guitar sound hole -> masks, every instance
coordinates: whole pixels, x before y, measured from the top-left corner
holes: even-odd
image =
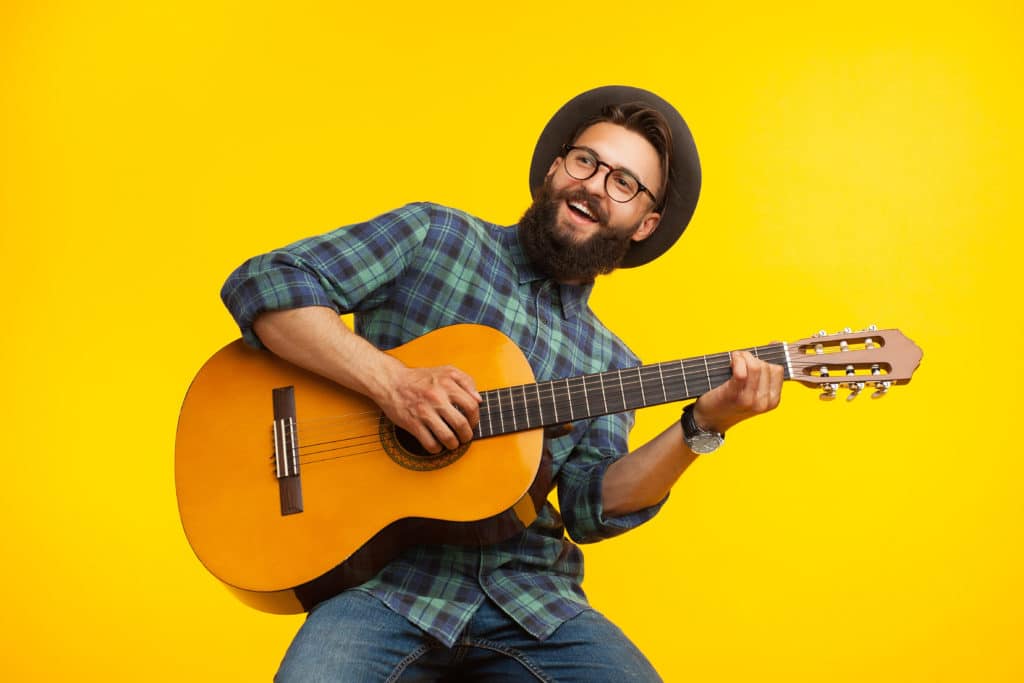
[[[411,433],[399,428],[382,416],[379,425],[379,434],[381,446],[386,453],[394,462],[407,469],[426,471],[440,469],[454,463],[467,452],[470,444],[463,444],[454,450],[443,450],[436,454],[429,453]]]
[[[409,432],[395,426],[394,431],[396,439],[400,447],[410,455],[418,458],[429,459],[440,457],[446,454],[446,450],[436,454],[433,454],[426,450],[418,440]]]

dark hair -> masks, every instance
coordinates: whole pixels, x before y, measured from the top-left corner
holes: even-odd
[[[672,133],[667,121],[660,112],[641,102],[605,105],[597,115],[580,123],[573,132],[568,144],[573,145],[586,129],[596,124],[604,122],[616,124],[641,135],[653,146],[659,157],[663,181],[658,193],[659,201],[656,210],[660,211],[664,206],[667,196],[667,188],[671,187],[670,177],[671,161],[671,153],[673,146]]]

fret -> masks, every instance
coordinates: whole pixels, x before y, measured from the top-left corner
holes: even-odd
[[[619,413],[626,410],[626,402],[618,402],[618,397],[622,396],[622,380],[618,375],[618,370],[609,370],[608,372],[602,373],[601,377],[609,382],[618,382],[618,387],[620,387],[620,391],[614,391],[614,384],[607,393],[607,399],[606,403],[609,413]]]
[[[528,429],[532,428],[529,412],[529,406],[526,394],[526,386],[521,384],[522,402],[524,415],[526,423],[525,428]]]
[[[708,368],[707,356],[706,355],[702,357],[704,365],[706,378],[708,383],[708,391],[710,391],[712,387],[711,384],[710,372]]]
[[[586,382],[586,377],[585,375],[581,378],[581,382],[583,390],[583,394],[585,405],[585,414],[589,416],[594,414],[590,406],[589,399]]]
[[[647,402],[646,397],[644,386],[644,381],[642,375],[642,366],[637,366],[637,375],[640,387],[640,394],[641,398],[642,406],[647,406]]]
[[[604,412],[609,412],[609,407],[606,393],[605,389],[604,378],[604,372],[598,375],[600,381],[601,389],[602,400],[604,407]]]
[[[516,413],[517,413],[511,387],[508,390],[509,397],[508,397],[510,409],[513,425],[513,432],[518,431],[518,426],[516,417]]]
[[[704,372],[699,359],[695,359],[688,362],[693,366],[687,369],[688,361],[684,361],[684,375],[687,379],[688,389],[688,395],[692,397],[699,396],[711,389],[709,381],[703,389],[699,383],[702,379]]]
[[[656,367],[658,368],[659,380],[660,385],[662,390],[663,402],[668,402],[669,400],[665,384],[664,379],[662,364],[660,362]]]
[[[549,388],[551,404],[553,409],[555,419],[554,424],[559,424],[558,406],[554,396],[554,388],[552,382],[547,382],[546,384]]]
[[[566,397],[569,405],[570,415],[570,422],[575,421],[575,414],[573,408],[573,403],[569,381],[569,378],[565,378],[565,383]]]
[[[505,428],[503,416],[503,412],[501,404],[501,397],[500,390],[496,392],[497,403],[498,405],[498,413],[501,433],[505,434]]]
[[[626,409],[628,405],[627,402],[624,389],[624,384],[622,378],[621,369],[617,369],[617,374],[622,401],[623,409]]]
[[[540,425],[545,425],[543,409],[543,404],[540,393],[539,384],[534,384],[535,391],[537,400],[537,404],[540,417]]]
[[[494,436],[495,432],[495,425],[492,410],[490,410],[490,396],[495,392],[491,391],[483,391],[483,412],[480,416],[480,422],[476,427],[479,431],[481,436]]]
[[[681,360],[679,361],[684,387],[684,393],[686,397],[692,396],[689,390],[686,376],[685,365],[685,361]]]

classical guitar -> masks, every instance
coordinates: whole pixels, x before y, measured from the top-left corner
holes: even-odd
[[[544,428],[612,413],[697,397],[729,379],[730,354],[724,353],[536,383],[521,349],[499,331],[479,325],[456,325],[435,331],[389,352],[410,366],[429,366],[448,361],[472,375],[484,398],[473,442],[432,457],[408,434],[395,428],[368,399],[237,340],[211,357],[193,380],[182,406],[176,436],[175,473],[178,505],[186,536],[203,565],[248,605],[273,613],[296,613],[370,577],[406,545],[422,542],[490,543],[513,534],[532,521],[550,486],[541,476]],[[923,357],[920,349],[898,331],[871,328],[749,348],[758,358],[784,366],[786,379],[823,389],[823,398],[833,398],[842,386],[852,399],[866,389],[876,397],[909,380]]]

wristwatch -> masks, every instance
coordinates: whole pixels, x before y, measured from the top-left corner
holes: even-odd
[[[685,441],[690,450],[698,454],[709,454],[718,449],[724,442],[724,435],[718,432],[706,430],[698,426],[694,417],[694,402],[685,407],[682,413],[681,422]]]

